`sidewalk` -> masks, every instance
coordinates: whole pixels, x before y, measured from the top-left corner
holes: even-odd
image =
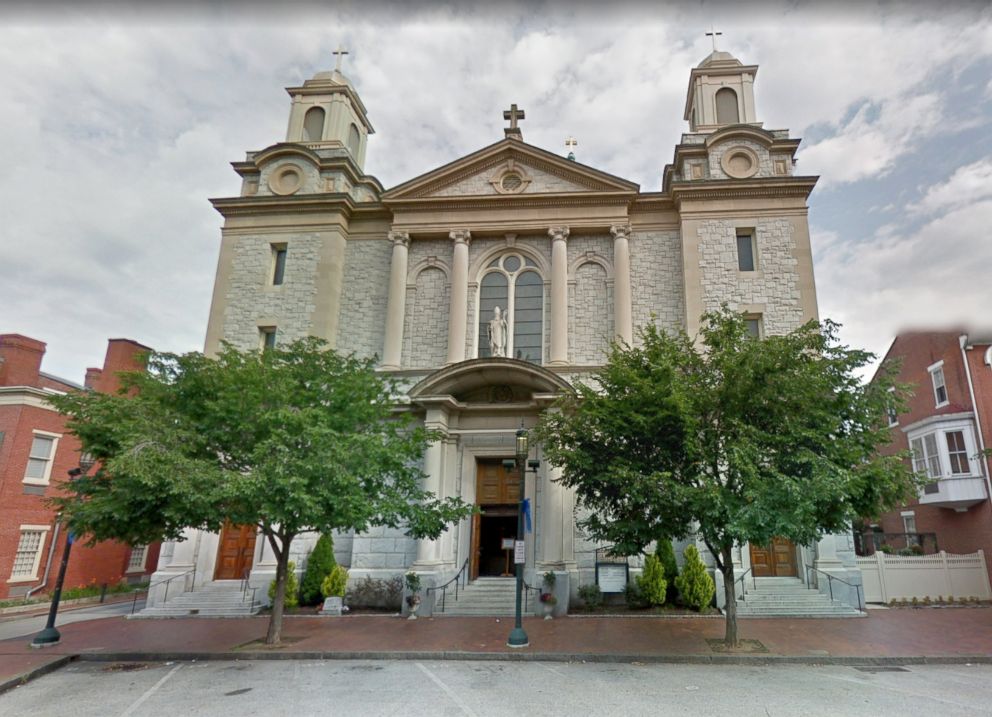
[[[740,638],[761,641],[768,653],[724,655],[713,653],[706,639],[723,637],[723,619],[570,617],[547,621],[537,618],[524,618],[531,647],[513,651],[504,644],[514,621],[507,618],[445,617],[412,621],[390,616],[352,616],[340,618],[288,617],[283,620],[283,646],[271,649],[263,646],[268,617],[236,619],[192,618],[135,621],[116,617],[61,626],[62,644],[41,651],[30,648],[28,639],[20,638],[0,642],[0,691],[12,680],[32,677],[37,668],[57,666],[64,658],[94,660],[275,659],[393,658],[400,659],[518,659],[764,663],[780,661],[809,663],[960,662],[992,662],[992,608],[871,610],[867,619],[748,619],[739,621]]]

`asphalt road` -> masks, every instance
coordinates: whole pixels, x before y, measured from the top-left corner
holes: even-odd
[[[73,609],[59,612],[56,622],[56,627],[70,623],[129,614],[132,609],[132,601],[126,602]],[[39,616],[26,617],[6,616],[0,623],[0,640],[23,636],[32,635],[43,629],[47,621],[47,613]],[[144,608],[144,597],[139,597],[136,610]]]
[[[992,707],[992,666],[916,666],[873,672],[838,666],[725,666],[427,661],[288,661],[269,661],[162,663],[75,663],[0,696],[0,715],[96,717],[235,715],[307,716],[346,715],[460,716],[511,715],[669,715],[795,716],[802,715],[923,717],[990,714]]]

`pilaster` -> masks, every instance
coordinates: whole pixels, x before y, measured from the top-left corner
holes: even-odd
[[[448,331],[448,364],[459,362],[465,359],[465,344],[466,338],[469,246],[472,234],[467,230],[450,231],[449,236],[454,243],[451,280],[450,309]]]
[[[630,225],[614,225],[609,229],[614,238],[614,322],[616,336],[629,346],[632,342],[632,309],[631,276],[629,245]]]
[[[410,240],[408,232],[394,230],[389,232],[388,238],[392,245],[392,253],[384,344],[382,368],[391,369],[400,369],[402,348],[406,295],[406,281],[408,269],[408,251]]]
[[[567,300],[568,294],[567,271],[567,249],[566,244],[570,229],[566,226],[556,226],[549,229],[548,233],[552,240],[551,295],[551,328],[550,365],[568,365],[567,347],[568,339],[568,313]]]

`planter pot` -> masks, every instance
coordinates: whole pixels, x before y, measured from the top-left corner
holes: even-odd
[[[552,614],[555,608],[555,605],[547,603],[542,603],[542,607],[545,621],[552,619]]]
[[[417,613],[420,607],[420,602],[417,602],[409,606],[409,613],[408,620],[417,620]]]

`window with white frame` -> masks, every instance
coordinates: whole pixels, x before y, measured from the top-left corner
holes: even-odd
[[[893,427],[899,425],[898,414],[894,404],[895,390],[894,386],[888,389],[889,397],[889,402],[886,406],[886,413],[888,425],[889,427]]]
[[[15,554],[10,577],[10,581],[27,580],[27,581],[36,579],[46,534],[48,530],[48,526],[32,526],[22,525],[20,529],[20,537]]]
[[[948,398],[943,369],[943,361],[936,363],[928,369],[931,376],[932,381],[936,407],[940,407],[948,403]]]
[[[519,254],[509,253],[490,261],[479,284],[478,358],[492,357],[490,324],[494,319],[498,307],[506,326],[505,335],[505,356],[540,364],[543,356],[544,314],[544,281],[534,261]]]
[[[977,455],[974,433],[969,419],[943,422],[938,428],[931,426],[911,432],[908,437],[912,454],[914,472],[925,473],[929,479],[970,477],[981,475]]]
[[[901,516],[905,533],[917,533],[917,528],[915,518],[915,513],[912,511],[906,511],[901,513]]]
[[[34,431],[24,478],[24,483],[43,484],[48,484],[50,477],[55,453],[60,436],[56,434]]]
[[[131,573],[140,572],[144,572],[146,562],[148,553],[148,545],[142,546],[132,546],[126,572]]]

